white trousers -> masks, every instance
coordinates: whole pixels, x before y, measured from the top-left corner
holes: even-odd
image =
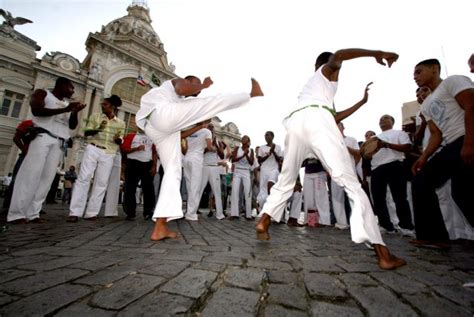
[[[290,218],[298,219],[300,218],[303,200],[303,193],[301,192],[293,192],[293,194],[291,200],[291,207],[289,215]]]
[[[122,157],[119,151],[114,157],[113,166],[109,178],[106,192],[105,207],[104,216],[109,217],[113,217],[118,216],[118,204],[120,192],[120,185],[121,163]]]
[[[355,174],[352,161],[341,134],[337,127],[333,116],[326,109],[310,107],[295,113],[284,121],[287,132],[285,140],[285,156],[282,169],[277,182],[272,188],[262,212],[267,214],[277,221],[281,219],[286,202],[291,197],[302,162],[310,154],[316,155],[336,183],[344,187],[351,203],[352,211],[350,220],[352,240],[357,243],[368,242],[379,244],[384,244],[373,212],[370,203]]]
[[[115,154],[108,154],[103,150],[89,144],[85,150],[78,177],[75,183],[72,195],[70,207],[70,216],[73,216],[89,218],[94,217],[98,215],[102,204],[110,175],[114,162]],[[92,177],[94,177],[93,185],[90,194],[89,201],[87,202],[87,198]],[[87,203],[87,210],[84,213],[84,212]]]
[[[203,154],[197,156],[185,156],[183,160],[183,175],[185,179],[186,184],[187,196],[187,210],[185,215],[186,219],[195,221],[198,220],[197,209],[198,211],[201,196],[200,193],[202,180],[203,166]]]
[[[327,185],[327,176],[326,172],[323,171],[315,173],[305,173],[304,178],[303,188],[304,202],[304,213],[305,211],[304,223],[307,223],[307,216],[308,210],[314,210],[318,211],[319,215],[319,223],[325,225],[331,225],[330,215],[329,196]]]
[[[167,221],[183,217],[181,194],[180,196],[181,171],[182,165],[181,158],[180,131],[192,125],[210,118],[223,111],[228,110],[242,106],[249,101],[249,94],[243,93],[239,94],[221,95],[211,97],[199,98],[188,98],[176,103],[164,102],[157,101],[157,106],[154,111],[150,114],[145,128],[145,132],[155,144],[165,173],[164,174],[156,207],[154,212],[153,219],[160,218],[167,218]]]
[[[30,143],[28,152],[18,172],[15,183],[7,218],[8,222],[24,218],[31,220],[38,218],[44,201],[50,188],[56,174],[57,168],[63,156],[63,152],[60,147],[61,141],[46,134],[47,133],[37,134],[37,137]]]
[[[346,226],[348,225],[347,220],[345,209],[345,205],[344,188],[336,183],[332,181],[331,184],[331,200],[333,208],[334,215],[336,219],[336,223],[340,225]]]
[[[245,204],[246,217],[248,218],[252,216],[251,213],[251,190],[250,171],[245,169],[241,169],[235,168],[233,175],[232,187],[231,200],[231,216],[235,217],[239,217],[239,202],[241,182],[243,186],[243,193]]]
[[[199,197],[202,197],[205,188],[208,182],[209,183],[213,194],[215,199],[216,213],[216,218],[220,220],[224,218],[221,192],[221,185],[220,172],[223,167],[217,166],[208,166],[204,165],[202,175],[200,187],[200,192]]]
[[[262,209],[265,203],[268,196],[268,184],[269,182],[274,183],[276,183],[278,178],[279,172],[276,168],[276,170],[268,170],[264,169],[260,171],[260,182],[259,180],[260,187],[257,199],[260,209]]]

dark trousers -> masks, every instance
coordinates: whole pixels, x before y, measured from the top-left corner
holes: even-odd
[[[417,239],[424,240],[449,240],[449,236],[442,215],[440,208],[436,189],[440,187],[449,179],[451,179],[451,184],[452,198],[461,210],[471,226],[474,226],[474,192],[473,188],[474,172],[474,167],[466,167],[463,163],[460,156],[464,137],[461,137],[446,146],[429,160],[424,167],[414,178],[412,182],[412,187],[415,223]]]
[[[412,230],[414,227],[412,221],[410,208],[407,199],[407,183],[404,172],[403,164],[399,161],[392,162],[382,165],[373,170],[371,176],[371,186],[374,205],[374,210],[380,225],[387,230],[392,231],[394,227],[390,219],[386,201],[387,185],[389,186],[391,191],[396,208],[396,212],[399,219],[399,226],[404,229],[408,229]]]
[[[136,191],[139,181],[141,181],[141,185],[144,198],[143,216],[152,216],[155,205],[155,198],[153,181],[153,177],[150,173],[152,165],[152,161],[147,162],[143,162],[131,159],[127,159],[125,177],[125,191],[123,204],[125,213],[130,217],[136,217]]]

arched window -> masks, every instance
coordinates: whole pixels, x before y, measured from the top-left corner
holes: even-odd
[[[146,84],[143,86],[138,83],[136,78],[124,78],[115,83],[111,91],[111,94],[115,94],[122,98],[122,99],[134,104],[139,105],[141,97],[152,88]]]

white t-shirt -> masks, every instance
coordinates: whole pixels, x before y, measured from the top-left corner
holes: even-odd
[[[265,171],[278,170],[279,166],[277,161],[274,155],[273,154],[265,160],[261,165],[261,171]],[[266,156],[270,151],[271,147],[267,145],[263,145],[259,147],[258,151],[257,156],[262,157]],[[283,157],[283,151],[282,151],[280,146],[279,145],[275,145],[275,152],[279,157]]]
[[[387,148],[381,148],[378,152],[373,155],[371,163],[371,169],[374,170],[378,167],[382,165],[390,163],[396,161],[403,161],[405,157],[404,153],[402,152]],[[397,144],[411,144],[410,138],[406,132],[399,130],[395,130],[392,129],[381,132],[377,137],[377,138],[388,143]]]
[[[143,130],[145,129],[146,119],[151,113],[155,108],[160,106],[160,104],[171,103],[179,101],[183,99],[184,97],[177,95],[171,80],[169,80],[164,82],[160,87],[154,88],[152,89],[142,96],[140,103],[140,107],[136,115],[136,125]]]
[[[66,139],[70,138],[69,120],[70,114],[69,112],[59,114],[50,116],[34,116],[33,114],[32,120],[35,126],[43,128],[47,130],[56,136]],[[60,100],[49,91],[45,91],[47,92],[44,102],[45,108],[50,109],[59,109],[67,107],[69,103],[65,101]]]
[[[472,81],[468,77],[459,75],[454,75],[448,77],[440,83],[438,87],[426,98],[422,105],[421,110],[427,121],[433,120],[442,132],[443,141],[448,144],[454,141],[465,134],[464,115],[464,110],[460,107],[455,98],[459,93],[465,90],[474,88]]]
[[[338,82],[331,81],[325,77],[322,73],[323,65],[314,73],[305,85],[299,95],[298,98],[297,106],[290,111],[293,111],[309,105],[323,105],[332,108],[334,101],[334,97],[337,90]]]
[[[237,151],[237,157],[239,157],[243,156],[239,161],[234,162],[235,168],[237,169],[241,169],[250,170],[251,166],[249,162],[245,156],[242,155],[245,153],[240,145]],[[250,147],[248,150],[250,156],[251,151]]]
[[[211,131],[205,128],[203,128],[194,133],[188,137],[187,136],[188,148],[186,155],[185,156],[186,158],[191,157],[203,157],[204,149],[206,148],[207,144],[207,139],[212,139],[212,135]]]
[[[352,137],[348,136],[344,136],[344,142],[346,146],[357,150],[359,149],[359,145],[356,139]],[[354,156],[353,155],[349,153],[354,167],[354,169],[356,165]]]
[[[141,145],[145,145],[145,150],[132,152],[132,153],[127,154],[127,158],[137,160],[143,162],[148,162],[152,160],[152,149],[153,143],[149,137],[148,137],[144,134],[139,133],[135,135],[133,139],[131,144],[131,148],[135,148]]]

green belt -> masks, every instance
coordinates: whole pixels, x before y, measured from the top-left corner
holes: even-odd
[[[333,109],[327,106],[323,105],[318,105],[314,104],[316,105],[309,105],[298,109],[290,113],[285,119],[289,118],[295,113],[310,107],[317,108],[321,108],[325,109],[330,112],[333,116],[336,116],[337,112]]]

